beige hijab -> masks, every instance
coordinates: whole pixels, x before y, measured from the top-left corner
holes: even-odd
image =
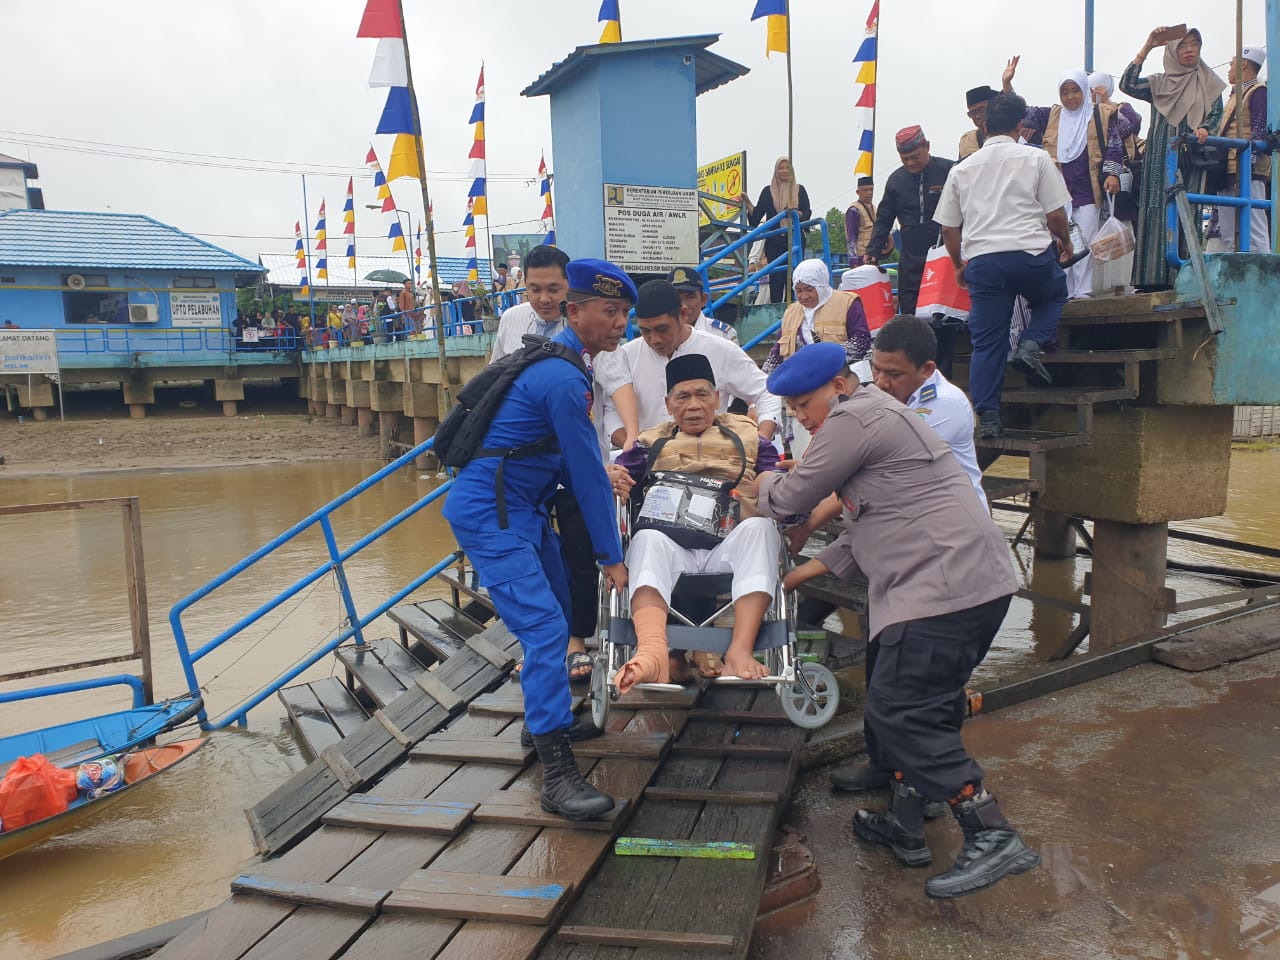
[[[775,163],[773,174],[770,184],[770,191],[776,213],[789,209],[799,209],[799,187],[793,166],[791,170],[791,178],[787,181],[780,180],[779,169],[783,163],[789,163],[788,157],[780,157]]]
[[[1178,61],[1177,50],[1181,40],[1166,43],[1163,61],[1164,73],[1152,75],[1148,78],[1155,108],[1176,131],[1184,119],[1192,129],[1202,125],[1227,85],[1200,58],[1194,66],[1184,66]]]

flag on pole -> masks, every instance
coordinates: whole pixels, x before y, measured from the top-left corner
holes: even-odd
[[[414,271],[418,282],[421,282],[422,255],[421,244],[421,226],[419,226],[416,235],[416,240],[414,254]]]
[[[619,0],[602,0],[597,21],[604,24],[599,43],[614,43],[621,42],[621,34]]]
[[[316,276],[318,280],[328,280],[327,254],[325,201],[322,197],[315,229],[317,258],[315,266],[317,271]]]
[[[349,177],[349,181],[345,200],[343,217],[344,223],[344,234],[349,238],[346,252],[348,269],[355,272],[356,268],[355,237],[355,222],[353,184],[353,178]]]
[[[395,136],[387,173],[388,180],[392,181],[406,177],[418,178],[420,173],[416,140],[413,134],[413,111],[411,97],[407,87],[393,86],[388,89],[388,96],[375,133]]]
[[[387,87],[407,87],[408,82],[403,39],[397,37],[379,39],[370,73],[368,84],[370,88]]]
[[[402,226],[398,218],[391,223],[388,234],[388,238],[392,240],[392,253],[403,252],[407,249]]]
[[[485,111],[484,67],[482,63],[476,87],[476,97],[469,121],[474,127],[473,146],[468,154],[471,161],[470,176],[474,179],[467,195],[471,201],[470,209],[474,215],[487,217],[485,142],[484,117]]]
[[[545,162],[545,154],[540,159],[538,171],[539,189],[544,203],[544,207],[540,218],[543,229],[547,231],[543,241],[545,245],[555,246],[555,227],[550,175]]]
[[[767,17],[766,50],[767,56],[772,52],[788,53],[787,34],[788,4],[787,0],[758,0],[750,20]]]
[[[360,38],[403,38],[404,35],[397,0],[368,0],[356,36]]]
[[[859,177],[872,175],[873,167],[875,112],[876,102],[876,75],[878,56],[878,14],[879,0],[874,0],[866,24],[865,36],[853,60],[859,68],[854,82],[863,86],[854,107],[860,115],[862,130],[858,145],[858,152],[854,174]]]
[[[310,297],[309,280],[307,269],[306,254],[303,237],[301,222],[295,221],[295,234],[296,240],[295,247],[297,264],[299,269],[299,297]]]
[[[315,249],[320,250],[326,250],[326,223],[325,202],[323,198],[322,199],[319,210],[317,223],[315,229],[315,234],[317,242]]]

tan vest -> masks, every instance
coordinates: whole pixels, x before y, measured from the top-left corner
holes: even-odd
[[[958,159],[963,160],[967,157],[978,151],[981,147],[978,130],[975,128],[969,130],[961,137],[958,152]]]
[[[638,437],[639,443],[650,449],[660,438],[669,437],[652,466],[652,470],[686,473],[733,481],[745,466],[734,442],[713,424],[699,436],[678,432],[674,422],[668,421],[660,426],[644,431]],[[757,424],[746,416],[724,413],[717,416],[716,421],[741,439],[746,461],[743,482],[753,480],[756,475],[756,456],[759,449],[759,433]],[[754,498],[740,497],[743,517],[756,516],[757,512]]]
[[[1259,81],[1244,91],[1244,99],[1242,115],[1243,133],[1238,133],[1235,89],[1233,86],[1224,111],[1224,127],[1219,135],[1225,138],[1237,138],[1244,139],[1249,137],[1252,127],[1250,102],[1255,91],[1266,85]],[[1230,176],[1238,173],[1238,150],[1229,148],[1228,153],[1227,169]]]
[[[848,339],[846,320],[848,311],[854,301],[858,299],[857,294],[849,291],[834,290],[830,299],[817,310],[814,316],[814,329],[817,336],[823,341],[843,343]],[[796,352],[799,332],[803,321],[804,311],[800,303],[796,302],[788,306],[782,319],[778,343],[781,356],[784,360]]]
[[[867,254],[870,240],[873,232],[876,216],[876,207],[870,203],[863,204],[860,200],[854,204],[860,209],[859,231],[856,240],[856,248],[863,257]]]
[[[1089,157],[1089,184],[1093,189],[1093,204],[1102,207],[1102,155],[1107,143],[1098,143],[1098,121],[1090,116],[1085,150]],[[1044,149],[1057,162],[1057,125],[1062,115],[1062,104],[1054,104],[1048,115],[1048,122],[1044,127]],[[1120,104],[1098,104],[1096,110],[1102,121],[1102,134],[1111,133],[1111,119],[1120,108]],[[1131,158],[1138,155],[1138,149],[1130,136],[1124,146],[1125,154]]]

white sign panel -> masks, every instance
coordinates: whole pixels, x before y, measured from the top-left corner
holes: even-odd
[[[215,292],[206,293],[169,293],[173,327],[217,328],[222,326],[220,293]]]
[[[605,258],[632,273],[664,273],[679,265],[692,265],[699,262],[698,226],[699,216],[697,189],[617,184],[604,184]]]
[[[59,367],[57,347],[54,330],[4,329],[0,328],[0,374],[38,374],[57,375]]]

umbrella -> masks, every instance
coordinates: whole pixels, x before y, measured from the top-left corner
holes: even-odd
[[[395,270],[389,269],[379,269],[366,274],[365,279],[370,281],[394,283],[402,283],[409,278],[404,274]]]

